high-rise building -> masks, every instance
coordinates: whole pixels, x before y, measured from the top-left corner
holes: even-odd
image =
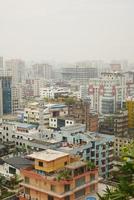
[[[3,57],[0,57],[0,70],[3,70]]]
[[[110,73],[104,72],[106,73],[102,73],[100,78],[98,79],[90,79],[89,86],[89,94],[91,102],[91,108],[98,112],[102,114],[105,114],[114,113],[119,110],[123,107],[123,104],[127,96],[127,95],[129,91],[129,95],[131,95],[132,90],[129,90],[129,88],[127,84],[126,83],[126,79],[123,73]]]
[[[34,78],[39,79],[37,78],[49,79],[47,80],[51,79],[52,75],[52,66],[48,64],[42,63],[37,63],[39,64],[35,64],[32,66],[33,74]]]
[[[134,128],[134,98],[128,98],[126,102],[126,106],[128,111],[128,128]]]
[[[11,93],[12,89],[11,88],[12,78],[8,76],[1,76],[0,79],[0,115],[6,114],[10,114],[12,111],[12,91]]]
[[[10,59],[12,60],[7,60],[5,63],[5,74],[12,77],[12,84],[15,85],[22,82],[24,80],[25,76],[25,62],[19,59]]]
[[[81,81],[79,82],[83,83],[87,82],[90,78],[97,78],[98,74],[97,72],[97,68],[93,67],[85,66],[73,66],[75,67],[71,67],[63,68],[62,70],[62,74],[63,80],[72,80]]]

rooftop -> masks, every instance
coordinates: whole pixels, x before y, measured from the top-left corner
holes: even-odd
[[[34,124],[22,123],[15,121],[6,121],[5,124],[8,124],[16,126],[18,128],[28,129],[32,129],[37,127],[38,126]]]
[[[51,149],[47,149],[47,150],[39,152],[35,152],[32,154],[27,156],[30,158],[41,160],[43,160],[47,162],[52,161],[65,156],[67,156],[70,154],[62,152],[53,150]]]
[[[33,163],[33,162],[25,158],[19,157],[12,157],[5,160],[5,162],[9,164],[10,165],[11,165],[16,168],[19,169],[27,168],[28,167],[32,165]]]
[[[69,165],[66,165],[66,168],[71,169],[76,169],[81,167],[86,166],[86,163],[81,161],[77,161],[77,162],[70,163]]]
[[[52,109],[57,108],[63,108],[68,106],[64,104],[48,104],[46,105],[45,106]]]

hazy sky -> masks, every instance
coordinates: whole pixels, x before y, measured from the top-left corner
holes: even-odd
[[[70,61],[94,59],[125,59],[134,60],[134,0],[0,0],[0,55],[7,57],[17,57],[26,59],[39,60],[51,59],[57,61]]]

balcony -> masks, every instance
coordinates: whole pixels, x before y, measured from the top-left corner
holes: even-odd
[[[22,193],[22,194],[19,195],[19,200],[33,200],[30,195]]]

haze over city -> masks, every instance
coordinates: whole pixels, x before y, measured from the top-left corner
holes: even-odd
[[[134,49],[134,0],[4,0],[0,0],[0,98],[0,200],[116,200],[134,200],[134,59],[133,55]]]
[[[6,58],[16,58],[16,57],[28,60],[47,60],[71,62],[79,60],[102,59],[106,60],[119,59],[126,59],[133,61],[134,42],[133,38],[134,32],[134,20],[133,22],[134,14],[133,10],[134,4],[134,0],[58,0],[8,0],[1,0],[0,13],[1,34],[0,41],[0,55]]]

